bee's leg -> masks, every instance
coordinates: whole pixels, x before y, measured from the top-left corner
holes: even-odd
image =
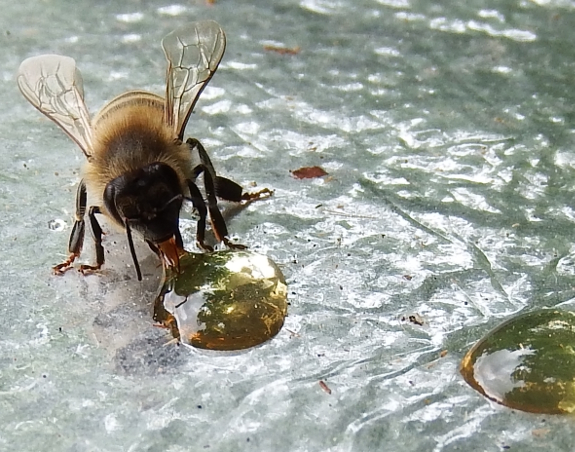
[[[212,181],[216,179],[216,173],[212,163],[205,149],[201,143],[197,139],[193,138],[189,138],[186,142],[189,146],[192,154],[193,160],[196,164],[194,171],[196,178],[200,173],[204,172],[204,174],[209,173],[212,179]]]
[[[265,188],[256,192],[245,192],[242,186],[231,180],[217,175],[207,153],[201,144],[197,139],[191,138],[186,141],[190,145],[191,151],[196,153],[196,158],[200,163],[196,168],[196,176],[200,174],[203,170],[211,176],[216,196],[227,201],[236,202],[240,202],[244,201],[249,202],[269,197],[273,194],[272,190]]]
[[[216,196],[227,201],[238,202],[246,201],[248,203],[256,200],[268,198],[274,194],[272,190],[265,188],[256,192],[244,192],[242,186],[231,180],[217,175],[215,185]]]
[[[246,201],[247,202],[266,198],[272,195],[273,191],[267,188],[261,190],[256,192],[245,192],[242,186],[231,180],[217,175],[207,153],[201,144],[197,139],[190,138],[186,141],[190,145],[192,152],[197,153],[196,158],[200,163],[196,169],[197,173],[196,176],[203,170],[211,176],[216,196],[227,201],[238,202]]]
[[[81,180],[77,190],[76,199],[75,221],[69,238],[68,250],[70,254],[66,261],[53,267],[53,271],[58,274],[62,274],[69,269],[76,258],[81,254],[85,233],[85,223],[84,218],[87,200],[87,196],[85,182]]]
[[[224,242],[224,244],[230,248],[237,249],[245,249],[248,248],[244,245],[231,242],[228,237],[228,230],[224,219],[217,205],[216,190],[214,180],[209,172],[204,172],[204,182],[210,219],[210,221],[214,234],[219,242]]]
[[[188,186],[190,191],[191,201],[199,216],[200,217],[197,224],[196,241],[199,248],[209,252],[213,251],[213,248],[205,243],[205,235],[207,212],[206,205],[202,195],[197,186],[194,182],[188,180]]]
[[[84,274],[88,272],[100,269],[104,262],[104,250],[102,244],[102,236],[103,232],[95,216],[97,214],[101,214],[101,210],[99,206],[91,206],[88,213],[88,217],[89,219],[93,237],[95,243],[96,259],[96,265],[81,265],[79,270]]]
[[[245,249],[246,245],[236,244],[232,243],[228,238],[228,230],[224,219],[217,206],[216,189],[215,182],[217,178],[215,171],[207,153],[199,141],[190,137],[186,142],[190,147],[191,152],[195,152],[199,162],[193,170],[196,177],[203,172],[204,178],[204,184],[207,201],[207,210],[209,211],[210,221],[214,234],[219,242],[224,242],[229,248]],[[204,214],[204,221],[198,224],[198,236],[201,232],[202,241],[205,227],[205,204],[202,199]],[[198,189],[196,196],[202,196]],[[202,213],[198,210],[201,222]],[[198,198],[198,205],[200,203]],[[196,204],[193,205],[197,208]]]

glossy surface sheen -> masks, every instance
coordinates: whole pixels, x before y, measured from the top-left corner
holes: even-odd
[[[461,373],[466,381],[474,388],[487,397],[508,407],[525,411],[550,414],[571,413],[575,410],[575,313],[559,310],[542,310],[524,314],[507,321],[493,330],[477,343],[466,355],[461,364]]]
[[[265,256],[248,251],[234,251],[229,250],[208,254],[187,253],[180,258],[180,273],[168,270],[166,277],[154,306],[154,320],[163,324],[170,329],[174,337],[179,339],[182,343],[198,348],[216,350],[239,350],[259,345],[277,334],[283,325],[287,310],[287,289],[283,275],[275,263]]]

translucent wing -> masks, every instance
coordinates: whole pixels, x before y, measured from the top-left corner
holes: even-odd
[[[179,139],[183,139],[184,130],[190,115],[202,91],[209,81],[216,70],[224,54],[226,42],[224,33],[220,26],[214,21],[203,21],[189,24],[170,33],[161,42],[168,62],[166,96],[166,122],[172,126]]]
[[[78,145],[87,157],[90,157],[91,141],[90,117],[84,102],[84,98],[82,78],[73,58],[56,55],[42,55],[25,59],[18,69],[17,82],[20,90],[24,96],[31,104],[61,127]]]

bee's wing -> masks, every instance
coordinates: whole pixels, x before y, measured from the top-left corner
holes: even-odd
[[[20,90],[24,96],[31,104],[61,127],[79,146],[87,157],[89,157],[92,143],[89,113],[84,102],[83,84],[81,75],[76,66],[74,59],[68,57],[56,55],[42,55],[25,59],[18,69],[17,82]]]
[[[184,130],[190,115],[202,91],[209,81],[216,70],[224,53],[226,44],[225,35],[220,26],[214,21],[202,21],[189,24],[170,33],[161,42],[168,62],[166,94],[166,122],[172,126],[179,139],[183,139]]]

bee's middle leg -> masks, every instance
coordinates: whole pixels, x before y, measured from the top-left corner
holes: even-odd
[[[76,195],[76,201],[75,220],[69,239],[68,247],[69,257],[63,262],[53,267],[54,274],[62,274],[71,268],[72,265],[76,258],[80,256],[83,245],[85,234],[85,223],[84,218],[87,200],[87,196],[85,183],[82,179],[78,187]]]
[[[273,190],[265,188],[255,192],[246,192],[240,184],[224,177],[216,176],[215,187],[216,196],[227,201],[236,202],[240,202],[244,201],[248,203],[254,201],[267,198],[273,195]]]

